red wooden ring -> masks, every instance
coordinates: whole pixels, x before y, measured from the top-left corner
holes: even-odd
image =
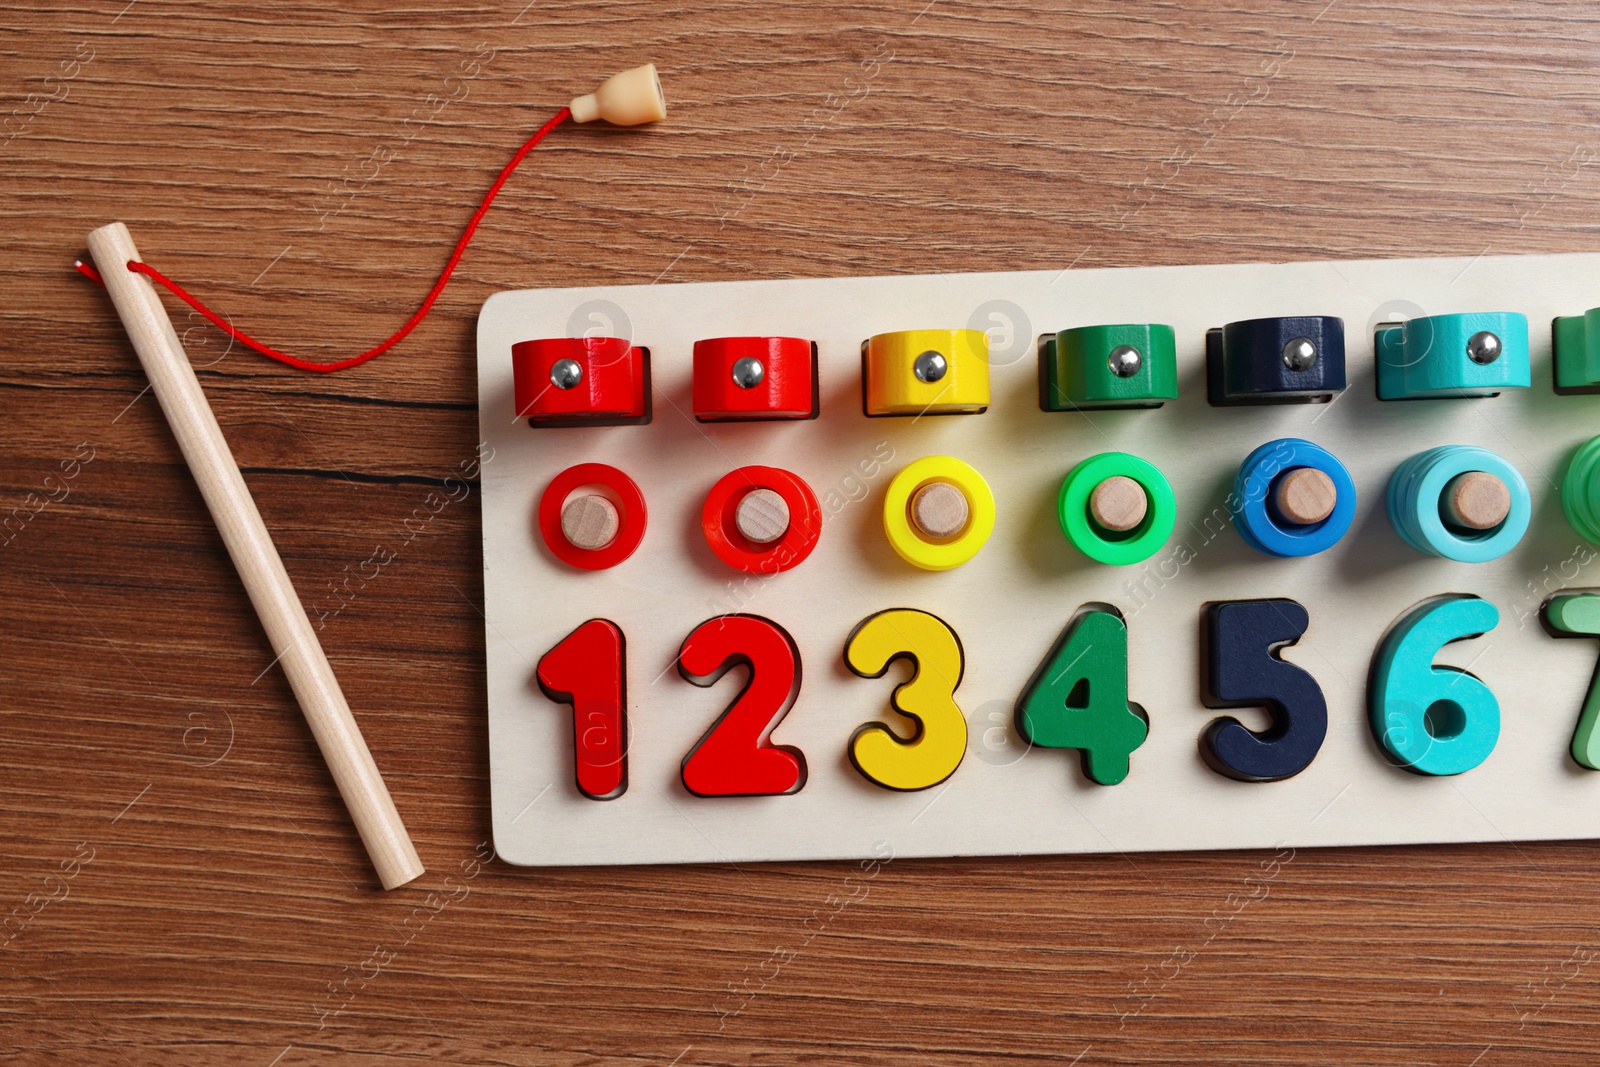
[[[537,515],[539,529],[546,546],[560,559],[571,566],[591,570],[607,569],[624,561],[638,548],[646,529],[647,515],[644,497],[634,480],[616,468],[602,463],[583,463],[568,468],[552,479],[540,498]],[[562,529],[562,509],[572,492],[586,485],[596,485],[608,490],[619,510],[619,529],[614,539],[602,548],[592,550],[580,548],[567,540]]]
[[[708,493],[702,513],[702,523],[708,543],[720,560],[746,573],[771,574],[795,567],[809,556],[820,537],[822,521],[818,499],[805,481],[789,471],[765,466],[747,466],[735,470],[721,478]],[[788,507],[791,521],[784,535],[775,542],[765,545],[750,541],[738,531],[734,517],[738,504],[748,492],[763,488],[777,492]]]

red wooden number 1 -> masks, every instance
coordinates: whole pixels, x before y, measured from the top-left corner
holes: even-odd
[[[800,657],[791,635],[771,621],[760,616],[737,614],[711,619],[697,627],[685,640],[678,658],[679,673],[694,685],[711,687],[736,664],[749,667],[750,677],[742,691],[684,759],[681,774],[686,789],[699,796],[783,795],[797,792],[806,782],[806,761],[798,747],[773,745],[767,736],[792,707],[800,689]]]
[[[610,800],[621,796],[627,789],[627,748],[625,646],[623,634],[615,624],[605,619],[591,619],[577,628],[541,658],[536,671],[539,687],[552,701],[572,704],[577,787],[592,800]]]

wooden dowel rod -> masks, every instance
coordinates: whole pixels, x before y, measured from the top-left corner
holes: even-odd
[[[194,477],[385,889],[403,886],[425,871],[258,511],[155,288],[146,277],[126,269],[139,255],[126,227],[118,221],[89,233],[88,247]]]

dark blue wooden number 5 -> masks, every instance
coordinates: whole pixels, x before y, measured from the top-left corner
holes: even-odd
[[[1272,716],[1271,726],[1257,734],[1230,716],[1213,719],[1202,736],[1201,749],[1206,762],[1218,773],[1238,780],[1264,782],[1290,778],[1305,769],[1317,755],[1327,732],[1327,705],[1319,685],[1307,671],[1276,656],[1277,648],[1296,642],[1309,627],[1307,608],[1289,598],[1214,603],[1208,606],[1206,619],[1208,648],[1203,703],[1212,708],[1264,706]]]

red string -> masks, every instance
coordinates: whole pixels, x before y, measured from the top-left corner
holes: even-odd
[[[571,117],[570,109],[563,107],[519,148],[502,170],[472,216],[438,279],[418,309],[401,328],[380,344],[358,355],[334,362],[322,363],[306,361],[256,341],[235,328],[175,282],[145,262],[131,261],[127,264],[129,271],[146,275],[198,311],[213,324],[244,345],[264,355],[299,369],[323,373],[337,371],[361,364],[385,352],[406,337],[427,315],[449,281],[482,219],[509,178],[528,153],[559,125]],[[104,284],[99,272],[87,264],[78,261],[74,267],[91,280]]]

